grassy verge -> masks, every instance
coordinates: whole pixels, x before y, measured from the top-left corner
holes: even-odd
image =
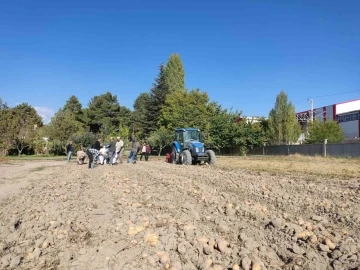
[[[240,169],[245,170],[251,173],[258,173],[262,172],[271,174],[272,175],[295,175],[313,177],[349,179],[360,179],[360,172],[359,159],[353,158],[331,158],[315,157],[296,155],[291,155],[289,156],[259,156],[237,157],[220,157],[217,161],[217,167],[227,170],[235,170]]]

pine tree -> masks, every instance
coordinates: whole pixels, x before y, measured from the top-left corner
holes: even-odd
[[[301,132],[300,126],[296,119],[295,107],[293,105],[288,99],[287,94],[282,90],[277,96],[275,106],[269,113],[269,127],[271,139],[274,144],[288,144],[292,142],[296,142]]]
[[[182,63],[179,54],[173,54],[171,55],[170,55],[169,59],[166,65],[165,71],[165,75],[166,83],[168,87],[170,93],[174,92],[176,90],[182,90],[185,88],[184,77],[184,71]]]
[[[146,92],[147,93],[142,93],[138,96],[133,105],[134,109],[132,116],[132,122],[133,126],[137,133],[136,137],[141,138],[145,138],[144,134],[149,132],[148,131],[148,124],[147,117],[148,113],[147,112],[150,98],[150,94]]]
[[[72,95],[66,102],[63,109],[65,111],[67,111],[74,115],[76,121],[77,121],[84,124],[85,122],[83,109],[82,111],[82,105],[78,99],[75,95]]]
[[[118,101],[117,96],[109,92],[98,96],[94,96],[90,101],[87,109],[84,109],[87,120],[87,124],[92,132],[96,133],[101,132],[106,136],[118,129],[119,125],[123,125],[128,126],[131,121],[131,110],[124,106],[120,106]]]
[[[159,73],[150,91],[150,97],[148,101],[147,110],[147,116],[146,118],[147,126],[144,130],[144,135],[148,136],[151,132],[159,128],[158,122],[160,118],[162,108],[165,104],[166,99],[168,95],[178,90],[184,90],[184,71],[181,60],[179,54],[172,54],[169,58],[165,67],[162,63],[159,68]]]
[[[64,110],[68,110],[72,112],[72,113],[79,114],[81,112],[82,106],[78,99],[75,95],[72,95],[67,101],[65,105],[64,106]]]
[[[153,131],[158,128],[158,121],[160,117],[162,107],[164,106],[166,98],[169,93],[169,89],[165,77],[165,67],[162,63],[159,67],[159,73],[150,91],[150,95],[148,99],[147,109],[146,114],[146,121],[147,125],[143,132],[147,136]]]

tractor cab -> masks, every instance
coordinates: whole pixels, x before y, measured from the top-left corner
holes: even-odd
[[[200,129],[190,128],[178,128],[180,129],[176,129],[175,136],[176,136],[175,141],[176,141],[180,144],[182,149],[185,148],[189,148],[190,141],[191,142],[197,142],[201,143]]]

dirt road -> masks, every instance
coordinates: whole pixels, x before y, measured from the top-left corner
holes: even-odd
[[[250,174],[243,170],[227,171],[207,166],[178,166],[157,161],[143,162],[113,166],[104,165],[91,170],[75,163],[53,162],[20,163],[23,165],[0,165],[0,269],[170,269],[175,270],[206,269],[210,270],[227,269],[360,269],[360,189],[359,180],[321,179],[311,181],[297,177],[275,177],[268,174]]]

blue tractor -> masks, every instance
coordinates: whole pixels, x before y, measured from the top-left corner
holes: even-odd
[[[177,128],[175,131],[175,140],[172,145],[172,155],[171,153],[173,163],[180,164],[189,165],[194,164],[198,164],[202,162],[206,162],[211,165],[215,164],[216,158],[214,151],[210,149],[206,149],[204,145],[201,141],[201,137],[200,130],[196,128]]]

